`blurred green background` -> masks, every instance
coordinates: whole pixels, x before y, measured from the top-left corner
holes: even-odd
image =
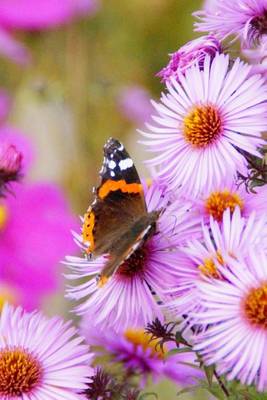
[[[36,180],[41,178],[54,181],[62,185],[70,199],[75,213],[83,215],[91,199],[91,188],[97,181],[98,172],[102,159],[102,146],[109,136],[117,137],[125,142],[132,157],[136,159],[137,168],[143,172],[141,162],[145,155],[136,143],[138,135],[135,131],[139,124],[125,116],[118,103],[119,96],[123,88],[137,85],[145,88],[153,98],[158,98],[163,86],[155,75],[168,61],[168,53],[173,52],[186,42],[196,36],[192,29],[193,20],[191,13],[200,8],[202,2],[194,0],[104,0],[100,9],[96,15],[53,30],[29,33],[17,33],[17,38],[29,48],[32,54],[33,61],[28,67],[23,68],[3,59],[0,64],[0,86],[9,90],[14,100],[12,111],[9,118],[13,125],[21,129],[36,144],[37,158],[29,179]],[[167,382],[163,382],[155,388],[161,400],[177,399],[177,387]],[[58,309],[62,309],[62,297],[58,297]],[[199,399],[203,398],[203,394],[199,393],[192,396]],[[183,400],[190,397],[182,395]],[[155,391],[154,386],[148,391]]]

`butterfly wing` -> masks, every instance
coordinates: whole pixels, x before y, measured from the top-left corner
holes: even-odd
[[[112,254],[114,251],[114,243],[128,231],[136,219],[143,215],[147,214],[146,204],[145,203],[142,184],[132,160],[122,144],[117,140],[112,138],[107,141],[104,147],[104,161],[100,172],[101,182],[95,193],[95,199],[85,215],[83,229],[83,240],[88,246],[88,253],[92,253],[96,256],[107,253]]]

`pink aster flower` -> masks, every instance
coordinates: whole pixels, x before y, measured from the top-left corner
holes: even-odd
[[[93,15],[98,9],[100,5],[99,0],[38,0],[38,2],[35,0],[0,0],[0,54],[15,62],[23,65],[27,64],[32,60],[29,51],[19,42],[12,37],[12,30],[40,30],[49,29],[69,22],[82,15]]]
[[[169,357],[167,353],[175,347],[175,343],[165,343],[162,347],[159,343],[159,339],[153,339],[152,334],[148,333],[142,328],[128,328],[119,334],[111,330],[104,331],[92,326],[92,320],[88,315],[84,315],[81,325],[81,331],[89,345],[96,346],[96,356],[100,356],[109,355],[112,362],[122,363],[124,371],[140,375],[143,385],[150,375],[154,381],[165,378],[174,380],[176,384],[185,386],[186,385],[197,383],[197,378],[203,377],[203,373],[197,369],[198,365],[194,352],[183,353]],[[193,366],[188,365],[193,363]]]
[[[178,50],[170,55],[170,60],[166,67],[163,68],[157,75],[157,76],[162,78],[162,82],[170,81],[171,76],[179,82],[179,73],[184,75],[187,69],[196,64],[202,69],[204,64],[205,57],[208,55],[213,59],[218,51],[220,54],[222,51],[222,47],[219,41],[212,35],[207,36],[203,36],[193,40],[187,43]]]
[[[258,46],[254,48],[250,48],[244,47],[242,50],[243,53],[252,65],[251,72],[251,74],[262,74],[263,78],[267,81],[267,41],[262,41]]]
[[[0,317],[0,397],[4,400],[34,399],[39,400],[72,400],[85,399],[79,393],[86,388],[88,377],[92,370],[90,364],[92,357],[87,346],[82,344],[83,338],[76,336],[76,330],[68,323],[64,323],[61,318],[55,317],[47,320],[41,313],[26,313],[20,308],[15,308],[5,305]]]
[[[244,184],[238,185],[234,182],[229,182],[225,181],[220,183],[220,185],[209,192],[205,190],[198,198],[190,198],[192,205],[192,210],[201,215],[207,223],[211,215],[216,221],[221,222],[223,217],[224,212],[228,207],[232,214],[237,207],[240,209],[242,217],[248,218],[250,214],[254,211],[256,212],[258,217],[261,217],[262,215],[267,213],[267,206],[266,202],[267,194],[267,186],[255,187],[252,193],[248,191]]]
[[[76,224],[62,191],[56,185],[43,183],[25,184],[16,186],[15,196],[11,194],[0,201],[0,286],[4,286],[9,289],[16,304],[23,304],[24,308],[31,309],[38,307],[45,296],[54,292],[59,286],[62,271],[59,264],[65,255],[66,251],[74,251],[74,244],[69,230],[75,228]]]
[[[195,22],[195,30],[201,32],[210,32],[222,40],[230,36],[241,39],[242,43],[250,45],[262,38],[265,40],[267,32],[267,0],[238,0],[234,1],[230,0],[214,0],[212,7],[206,7],[206,9],[193,14],[198,18],[199,22]]]
[[[150,120],[153,109],[150,101],[150,97],[148,92],[145,88],[136,85],[136,86],[127,87],[121,90],[118,100],[119,109],[125,117],[131,121],[136,124],[141,125]]]
[[[260,156],[256,148],[265,143],[261,137],[261,132],[266,131],[267,121],[266,105],[267,95],[267,88],[260,76],[255,75],[248,77],[251,67],[237,59],[230,68],[228,55],[217,54],[211,63],[208,55],[205,59],[203,70],[197,65],[190,68],[185,75],[179,74],[180,83],[173,79],[166,83],[168,92],[162,95],[160,103],[152,102],[158,113],[154,118],[156,124],[152,125],[148,124],[149,132],[141,132],[145,139],[142,143],[148,146],[149,151],[154,151],[160,154],[146,163],[151,166],[159,166],[159,179],[170,185],[170,189],[182,191],[196,196],[204,190],[209,191],[220,184],[223,179],[233,180],[237,170],[246,174],[247,162],[238,149],[244,150],[251,154]]]
[[[204,9],[207,10],[212,11],[216,10],[216,4],[217,0],[205,0],[203,6]]]
[[[175,278],[175,287],[169,290],[169,294],[176,299],[169,304],[175,309],[179,316],[186,315],[191,319],[192,313],[202,309],[203,305],[199,298],[199,282],[205,281],[209,277],[220,280],[223,278],[220,272],[219,266],[224,264],[229,258],[243,260],[247,257],[250,250],[256,248],[263,248],[267,250],[266,242],[267,236],[267,214],[258,219],[255,213],[251,213],[247,220],[241,216],[238,206],[231,216],[230,209],[226,210],[223,215],[223,219],[221,225],[211,217],[209,226],[203,225],[203,241],[193,240],[187,243],[185,247],[181,249],[176,261],[176,266],[177,274]]]
[[[72,273],[67,278],[72,279],[78,279],[85,278],[85,282],[76,287],[68,288],[68,297],[75,300],[84,300],[76,309],[77,314],[86,314],[90,316],[96,325],[101,324],[102,328],[111,327],[117,331],[123,330],[128,326],[134,327],[145,326],[156,317],[162,320],[162,311],[152,291],[156,293],[159,298],[163,297],[164,291],[173,281],[175,273],[175,262],[177,255],[176,247],[191,237],[199,234],[200,228],[199,219],[191,219],[188,204],[177,202],[169,205],[170,198],[156,182],[146,191],[145,197],[148,211],[164,209],[158,221],[156,233],[143,246],[138,248],[118,269],[116,273],[107,280],[92,278],[101,272],[107,260],[105,256],[92,260],[85,258],[68,257],[67,261],[72,268]],[[83,240],[77,236],[78,242]]]
[[[11,36],[13,35],[5,29],[0,28],[0,55],[9,59],[17,64],[26,65],[29,63],[31,58],[29,52],[25,47],[25,46]]]
[[[0,5],[0,25],[8,29],[37,30],[45,29],[57,26],[62,24],[68,22],[78,15],[85,14],[93,14],[98,8],[98,0],[66,0],[62,1],[54,0],[38,0],[38,7],[35,0],[1,0]]]
[[[206,364],[217,364],[217,373],[226,374],[227,380],[238,379],[244,384],[250,385],[255,384],[260,392],[267,389],[267,259],[266,254],[258,251],[251,253],[247,263],[237,261],[232,258],[227,261],[228,268],[222,266],[218,267],[225,280],[208,280],[200,282],[198,286],[201,303],[205,306],[195,316],[196,323],[208,325],[208,329],[199,334],[196,338],[195,350],[202,355]]]

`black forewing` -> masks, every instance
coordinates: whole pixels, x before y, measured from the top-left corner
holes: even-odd
[[[107,180],[119,181],[120,180],[125,180],[127,184],[136,183],[141,183],[139,176],[131,158],[121,143],[115,139],[109,139],[104,147],[104,159],[102,168],[100,172],[101,180],[100,186],[96,189],[96,197],[91,207],[91,209],[95,216],[95,222],[93,232],[95,247],[93,253],[97,256],[106,253],[112,253],[115,241],[131,228],[133,222],[141,216],[147,213],[143,191],[136,193],[124,193],[120,190],[112,191],[102,200],[98,195],[98,191]]]

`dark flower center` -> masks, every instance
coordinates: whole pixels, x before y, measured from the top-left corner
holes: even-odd
[[[23,394],[31,392],[41,381],[42,373],[42,369],[38,360],[30,353],[20,348],[6,348],[1,350],[0,351],[0,397],[11,396],[23,396]]]
[[[263,35],[267,34],[267,9],[263,14],[255,17],[251,20],[250,24],[249,37],[250,41],[258,41],[262,35]]]
[[[146,246],[144,245],[134,251],[130,257],[124,261],[118,269],[116,273],[122,276],[130,278],[134,276],[143,272],[144,271],[144,267],[146,262],[147,254]]]

